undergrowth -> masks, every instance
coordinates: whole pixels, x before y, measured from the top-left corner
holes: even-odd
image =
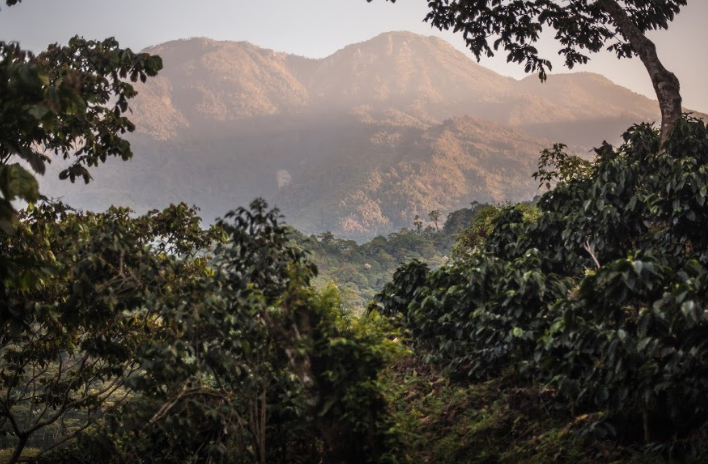
[[[592,463],[625,464],[646,464],[695,463],[706,462],[706,456],[698,456],[689,460],[673,459],[658,452],[635,446],[623,446],[615,440],[603,440],[580,433],[586,423],[597,418],[582,414],[576,416],[558,407],[554,391],[542,385],[530,383],[520,378],[510,369],[499,376],[488,380],[470,383],[453,380],[444,370],[423,361],[421,356],[411,356],[398,362],[387,372],[386,377],[399,431],[404,439],[409,461],[413,463],[457,464],[540,464],[549,463],[588,464]]]

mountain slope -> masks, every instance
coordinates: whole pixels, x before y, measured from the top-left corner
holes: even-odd
[[[468,205],[471,198],[483,202],[499,202],[507,200],[531,200],[537,185],[531,177],[544,144],[522,132],[487,121],[463,116],[423,130],[373,126],[367,141],[357,140],[340,146],[340,152],[334,157],[312,168],[281,190],[274,200],[291,214],[291,222],[306,233],[329,228],[341,235],[359,238],[383,233],[402,227],[411,227],[416,213],[425,217],[430,210],[452,211]],[[325,196],[321,192],[335,192]]]
[[[328,57],[318,61],[317,65],[293,71],[309,91],[314,106],[322,108],[348,108],[363,105],[371,105],[379,109],[388,107],[395,108],[420,118],[430,118],[439,120],[468,113],[480,104],[501,101],[509,92],[514,81],[478,65],[446,42],[438,38],[426,37],[407,32],[394,32],[381,35],[365,42],[348,46]]]
[[[448,211],[475,201],[512,201],[532,198],[536,186],[530,177],[540,150],[559,140],[575,147],[582,155],[606,139],[613,143],[631,123],[658,120],[658,104],[600,77],[589,73],[553,75],[543,85],[533,76],[517,81],[484,68],[442,40],[398,31],[347,47],[324,59],[309,59],[260,48],[246,42],[221,42],[208,39],[175,40],[147,50],[162,56],[166,67],[158,77],[138,86],[139,94],[131,106],[138,131],[131,136],[135,157],[130,163],[111,163],[94,171],[95,182],[87,186],[58,185],[53,172],[44,179],[43,190],[79,207],[101,209],[112,203],[129,205],[140,211],[180,201],[199,205],[208,221],[260,195],[280,206],[291,222],[309,232],[327,230],[361,239],[411,224],[413,216],[437,209]]]
[[[168,140],[176,137],[177,131],[188,128],[201,131],[215,123],[230,123],[256,117],[296,112],[308,104],[308,92],[303,86],[289,71],[285,65],[287,55],[260,48],[246,42],[219,42],[208,39],[192,39],[167,43],[150,49],[150,53],[160,55],[167,64],[158,77],[139,88],[140,95],[133,105],[136,123],[140,131],[157,139]]]
[[[659,115],[657,103],[595,74],[581,73],[552,75],[542,84],[534,75],[518,81],[484,68],[439,38],[427,37],[407,32],[393,32],[380,35],[368,41],[348,46],[328,57],[317,60],[295,56],[260,48],[246,42],[222,42],[206,39],[194,39],[170,42],[148,49],[151,53],[161,54],[166,64],[165,69],[158,78],[140,87],[140,96],[134,104],[135,119],[140,131],[159,139],[170,139],[186,127],[201,131],[227,127],[263,116],[343,112],[364,108],[369,111],[396,111],[428,124],[439,123],[451,117],[470,115],[518,127],[543,137],[555,133],[551,125],[560,123],[609,120],[624,124],[657,119]],[[588,132],[601,138],[619,137],[617,133],[598,134],[591,127]]]

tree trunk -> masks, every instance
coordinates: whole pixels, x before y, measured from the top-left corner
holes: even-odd
[[[602,7],[611,17],[617,29],[640,58],[649,73],[660,106],[662,118],[661,125],[661,139],[662,143],[666,141],[677,120],[681,117],[682,111],[680,89],[680,84],[678,78],[664,67],[657,55],[655,44],[636,26],[627,13],[615,0],[597,0],[597,5]]]
[[[337,464],[359,464],[365,461],[364,449],[365,443],[356,443],[354,439],[356,435],[347,424],[330,414],[321,414],[322,402],[327,392],[322,391],[322,387],[318,384],[311,353],[306,350],[302,350],[302,341],[314,338],[313,326],[306,311],[301,311],[297,316],[293,317],[294,321],[290,327],[285,327],[271,317],[267,312],[262,315],[271,334],[283,346],[290,365],[303,388],[307,412],[312,418],[325,444],[328,461]]]
[[[29,437],[23,434],[18,436],[20,442],[16,446],[14,450],[13,454],[8,462],[10,464],[14,464],[18,462],[27,443]]]
[[[651,432],[650,419],[650,415],[648,411],[644,409],[642,416],[644,441],[646,445],[652,442]]]

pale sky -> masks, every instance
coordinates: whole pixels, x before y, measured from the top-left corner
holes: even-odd
[[[0,41],[19,41],[24,48],[39,51],[52,42],[65,43],[73,34],[96,40],[114,35],[122,45],[137,50],[171,40],[192,37],[207,37],[219,40],[247,41],[262,47],[315,58],[324,57],[349,44],[364,41],[384,32],[402,30],[442,37],[473,58],[472,54],[466,51],[461,36],[450,33],[442,33],[422,22],[427,10],[427,0],[399,0],[394,4],[379,0],[369,3],[363,0],[62,0],[25,0],[19,5],[0,10]],[[650,36],[657,44],[659,55],[666,67],[680,77],[684,106],[708,113],[708,0],[689,0],[689,4],[674,21],[668,31],[659,31]],[[651,83],[640,61],[636,59],[618,61],[612,54],[593,55],[590,64],[577,67],[573,71],[588,71],[601,73],[617,83],[654,98]],[[517,78],[525,76],[521,65],[506,63],[503,55],[491,59],[482,59],[481,64],[499,73]],[[554,72],[567,72],[560,57],[555,56],[553,41],[542,47],[555,65]]]

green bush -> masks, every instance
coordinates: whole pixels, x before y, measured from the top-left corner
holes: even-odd
[[[566,155],[562,145],[544,152],[536,176],[542,183],[558,182],[554,189],[541,196],[534,208],[512,205],[482,211],[460,241],[455,262],[429,273],[415,263],[402,267],[377,299],[383,313],[400,316],[422,346],[427,346],[431,358],[445,363],[457,373],[483,379],[509,366],[535,380],[556,386],[562,406],[576,412],[597,413],[586,430],[601,434],[617,434],[630,441],[688,444],[706,424],[708,373],[708,271],[708,209],[705,202],[708,195],[708,132],[703,121],[687,117],[678,122],[667,142],[661,147],[658,132],[646,124],[634,126],[624,134],[624,144],[616,149],[604,143],[592,164]]]

